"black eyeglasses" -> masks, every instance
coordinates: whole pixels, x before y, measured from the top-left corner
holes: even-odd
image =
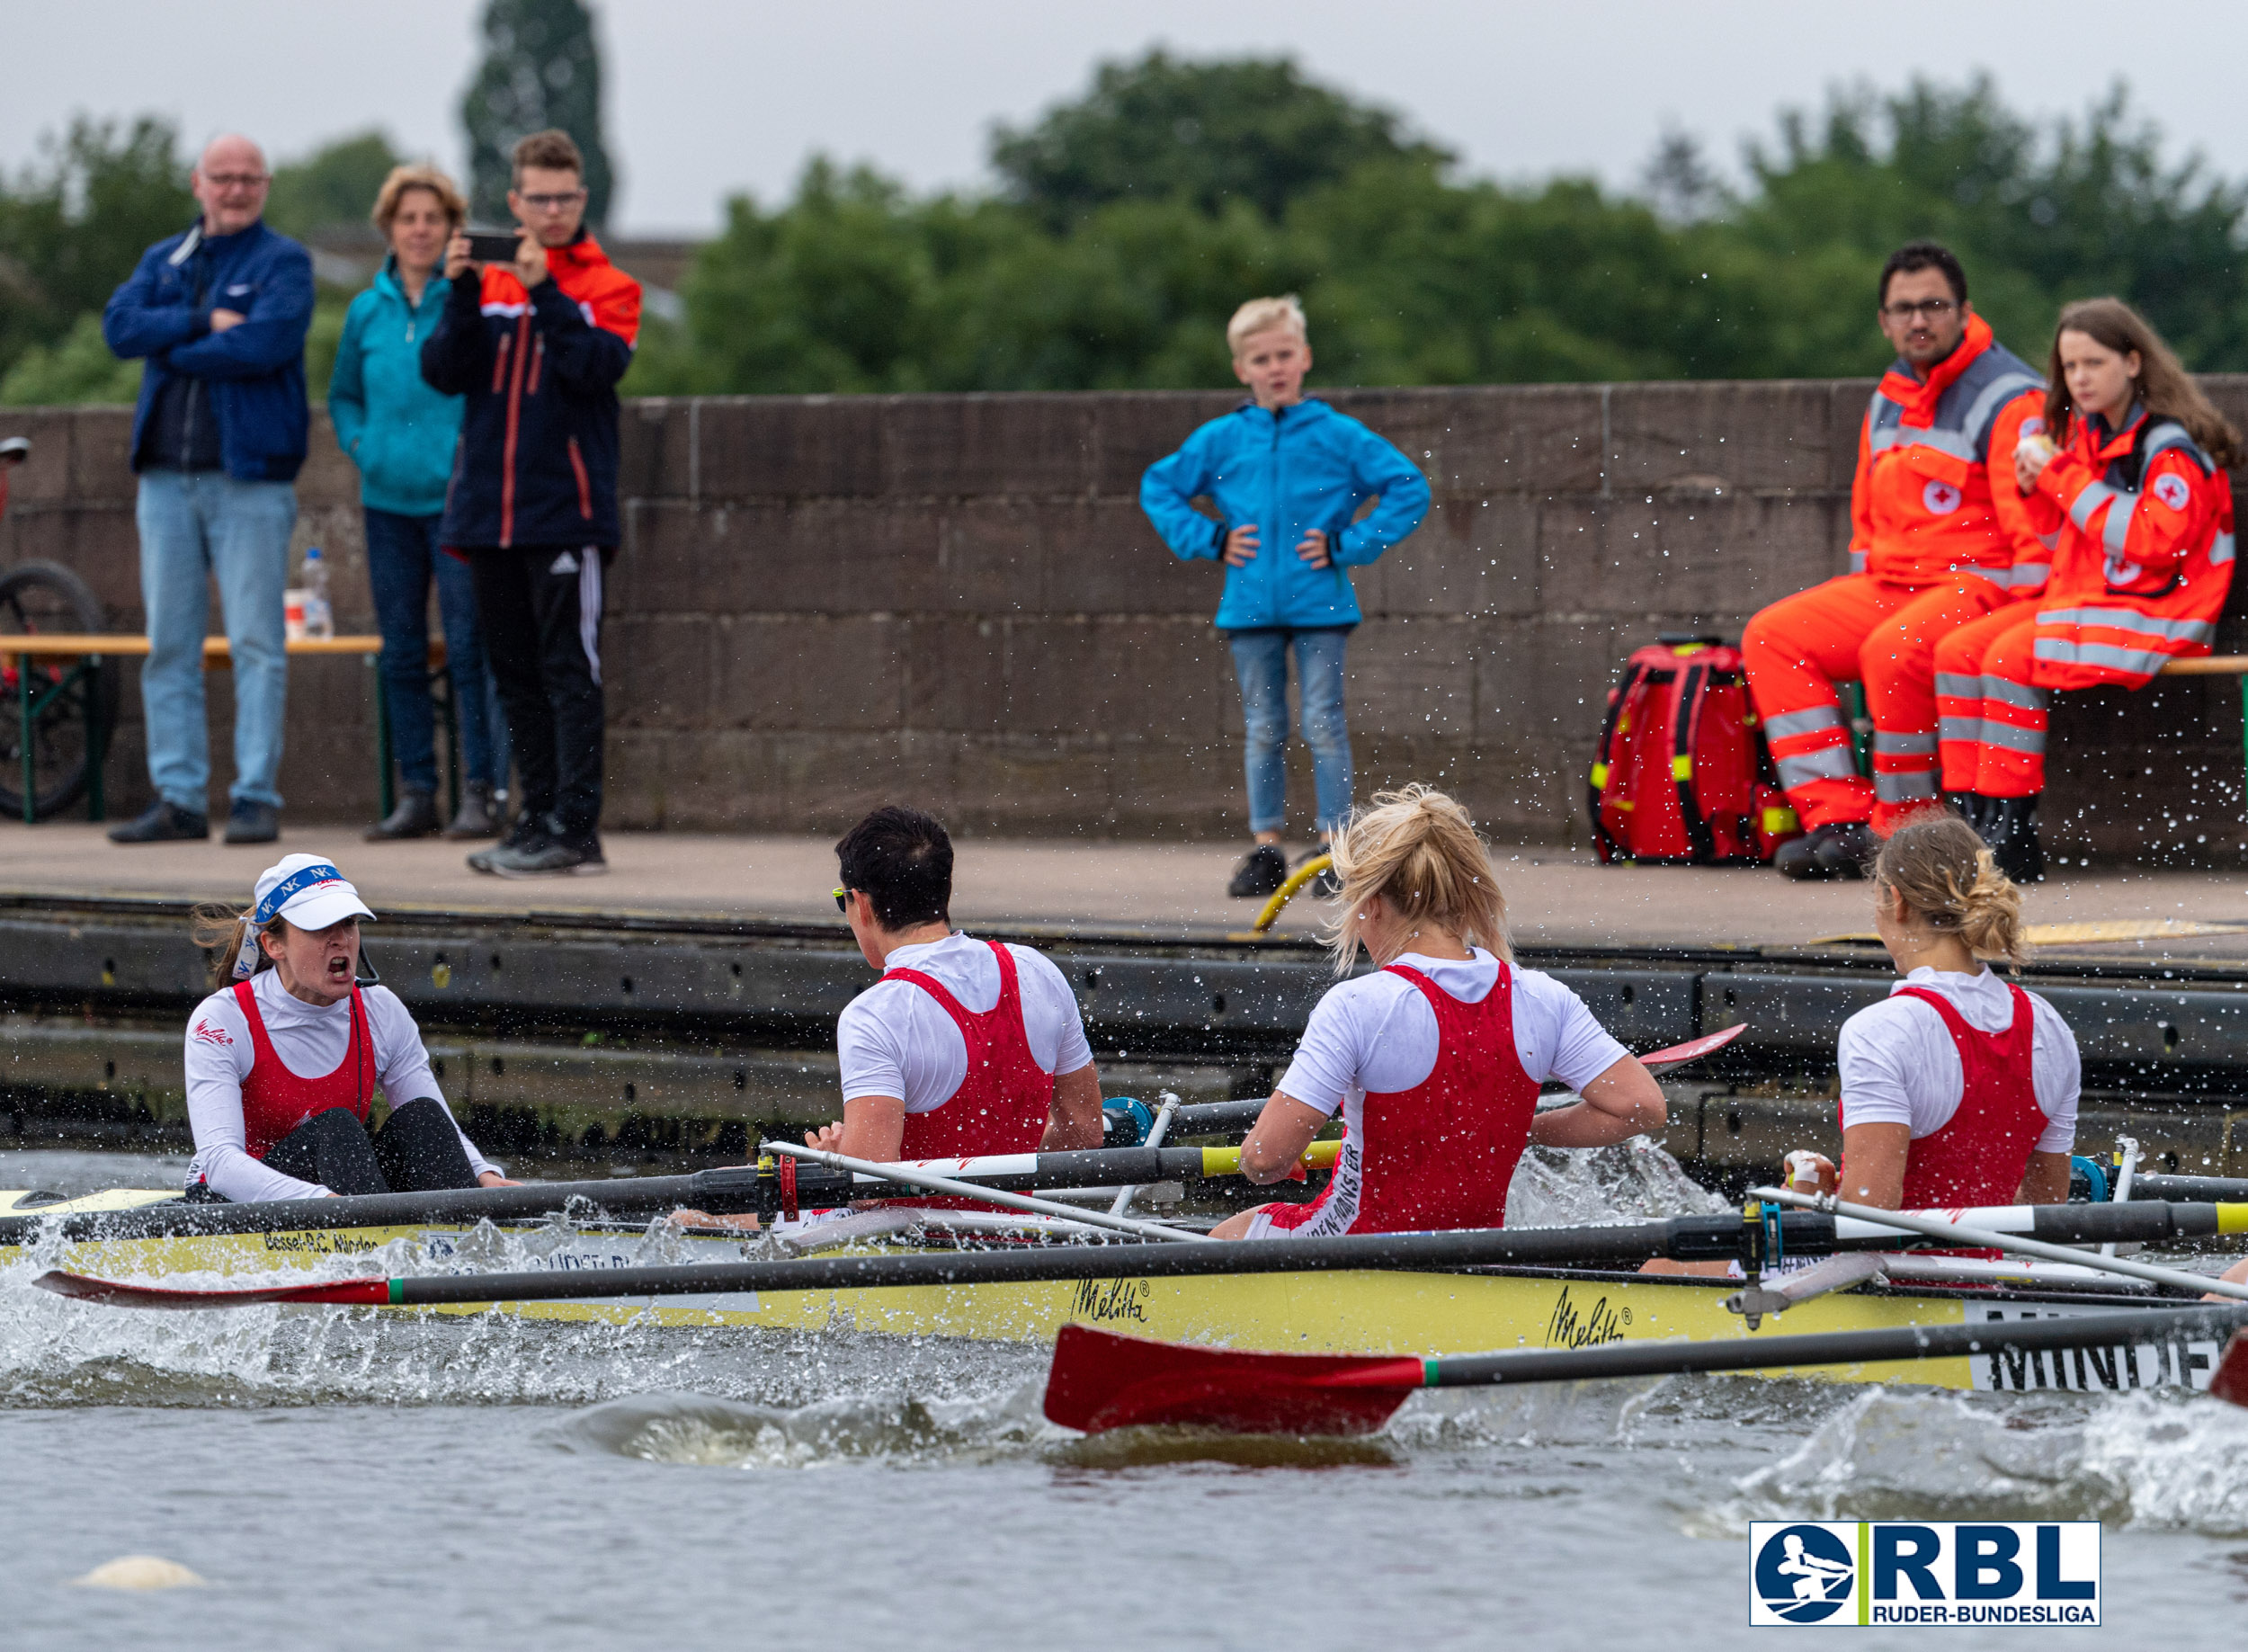
[[[1895,321],[1908,321],[1917,316],[1931,320],[1938,319],[1954,311],[1958,307],[1954,300],[1947,299],[1931,299],[1916,302],[1896,302],[1885,305],[1885,313]]]

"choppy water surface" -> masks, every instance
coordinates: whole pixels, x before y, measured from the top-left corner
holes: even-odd
[[[1745,1626],[1744,1523],[1773,1517],[2098,1518],[2106,1523],[2107,1626],[2063,1643],[2236,1648],[2248,1596],[2248,1412],[2162,1395],[1985,1397],[1712,1378],[1419,1396],[1373,1441],[1301,1442],[1140,1433],[1078,1440],[1039,1415],[1042,1350],[941,1342],[479,1320],[423,1322],[323,1309],[174,1316],[97,1309],[31,1291],[19,1270],[0,1274],[0,1469],[17,1513],[0,1548],[0,1644],[31,1646],[608,1647],[787,1639],[928,1647],[1733,1647]],[[1659,1165],[1544,1156],[1531,1192],[1548,1220],[1684,1207],[1696,1196]],[[134,1551],[183,1561],[210,1586],[137,1597],[68,1588],[68,1578]],[[1950,1630],[1945,1647],[2029,1644],[2028,1634]]]

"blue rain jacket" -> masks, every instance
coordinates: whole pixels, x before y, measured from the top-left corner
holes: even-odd
[[[314,301],[313,271],[306,248],[259,222],[230,236],[206,238],[200,225],[150,246],[129,278],[115,290],[103,313],[104,341],[120,359],[147,358],[131,442],[137,470],[148,421],[163,384],[179,374],[203,380],[219,419],[224,471],[236,480],[293,481],[307,454],[308,421],[303,356]],[[210,311],[223,308],[245,314],[246,320],[221,335],[210,331]]]
[[[1432,497],[1425,478],[1398,449],[1363,424],[1310,397],[1294,406],[1267,411],[1251,403],[1196,430],[1179,451],[1148,468],[1141,486],[1141,507],[1172,550],[1182,559],[1222,559],[1223,541],[1230,528],[1252,522],[1259,529],[1259,552],[1244,567],[1229,567],[1215,623],[1222,630],[1347,626],[1362,618],[1346,569],[1369,564],[1420,525]],[[1315,570],[1294,549],[1311,528],[1327,532],[1333,565]],[[1223,519],[1216,522],[1191,508],[1189,500],[1202,494],[1212,497]],[[1361,522],[1351,521],[1365,500],[1378,496],[1379,504]]]
[[[395,273],[395,259],[387,259],[370,288],[356,295],[349,308],[327,397],[337,442],[361,471],[362,504],[376,509],[409,516],[436,515],[443,510],[462,420],[464,397],[442,394],[427,384],[421,371],[421,347],[442,313],[450,283],[441,274],[432,274],[417,307],[410,303]]]

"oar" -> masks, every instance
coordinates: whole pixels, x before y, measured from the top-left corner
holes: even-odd
[[[351,1280],[189,1291],[50,1271],[31,1282],[64,1295],[135,1306],[201,1308],[285,1301],[438,1306],[558,1299],[631,1299],[695,1294],[1369,1270],[1435,1272],[1497,1267],[1630,1266],[1653,1256],[1680,1261],[1719,1261],[1743,1257],[1748,1233],[1769,1237],[1766,1217],[1777,1223],[1783,1256],[1822,1256],[1842,1248],[1895,1251],[1899,1242],[1891,1225],[1851,1222],[1852,1237],[1839,1239],[1835,1216],[1798,1210],[1743,1216],[1680,1216],[1650,1222],[1548,1228],[1481,1229],[1204,1245],[1043,1246],[1017,1252],[857,1255],[812,1259]],[[2216,1233],[2222,1212],[2248,1220],[2248,1207],[2135,1203],[2128,1205],[2035,1207],[2036,1227],[2044,1237],[2093,1244],[2110,1238],[2157,1241]],[[1087,1211],[1066,1206],[1068,1219],[1082,1222]],[[981,1200],[993,1191],[970,1184],[970,1196]]]
[[[1183,1134],[1212,1134],[1253,1127],[1266,1103],[1265,1100],[1252,1100],[1198,1104],[1178,1109],[1173,1128]],[[1728,1045],[1747,1030],[1749,1023],[1744,1022],[1682,1043],[1651,1051],[1638,1058],[1642,1065],[1652,1070],[1665,1069],[1703,1058]]]
[[[1890,1228],[1966,1248],[1994,1249],[2062,1262],[2190,1290],[2248,1300],[2248,1285],[2000,1232],[1985,1228],[1961,1224],[1915,1212],[1887,1210],[1837,1200],[1830,1195],[1803,1195],[1782,1190],[1762,1188],[1753,1190],[1755,1197]],[[2242,1206],[2217,1206],[2219,1212],[2240,1212]],[[2123,1205],[2094,1208],[2129,1210]],[[2220,1228],[2219,1231],[2240,1231],[2238,1228]]]
[[[846,1174],[870,1176],[945,1195],[957,1196],[1048,1216],[1054,1216],[1140,1238],[1178,1242],[1211,1242],[1209,1235],[1113,1215],[1105,1212],[1014,1193],[897,1163],[879,1163],[771,1139],[760,1144],[760,1153],[773,1152],[816,1163]]]
[[[2050,1349],[2159,1343],[2195,1335],[2226,1336],[2248,1320],[2248,1309],[2204,1308],[1950,1326],[1909,1326],[1833,1333],[1702,1341],[1641,1342],[1435,1358],[1259,1353],[1146,1341],[1069,1324],[1059,1331],[1044,1400],[1045,1415],[1058,1424],[1091,1433],[1133,1425],[1184,1424],[1251,1433],[1334,1435],[1369,1433],[1380,1427],[1410,1394],[1418,1389],[1729,1371],[1758,1371],[1985,1354],[2002,1349]]]

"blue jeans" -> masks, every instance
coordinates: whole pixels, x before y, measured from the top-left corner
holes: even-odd
[[[216,577],[230,648],[236,705],[232,802],[281,805],[275,785],[283,744],[287,688],[284,604],[289,543],[298,512],[292,483],[237,481],[222,472],[150,469],[138,478],[137,513],[142,592],[151,651],[141,674],[151,780],[164,800],[196,815],[207,813],[210,768],[202,651],[209,619],[209,585]]]
[[[1227,633],[1243,695],[1246,742],[1245,768],[1253,833],[1280,831],[1285,818],[1285,750],[1289,723],[1286,693],[1287,656],[1294,651],[1300,701],[1302,734],[1313,755],[1318,833],[1323,841],[1338,832],[1351,812],[1351,760],[1343,703],[1344,659],[1349,627],[1303,630],[1267,629],[1236,630]]]
[[[409,516],[365,506],[363,510],[370,583],[383,644],[380,665],[395,758],[407,790],[435,791],[434,706],[430,693],[426,618],[430,584],[435,581],[465,779],[504,790],[511,756],[506,725],[486,658],[471,567],[439,549],[440,515]]]

